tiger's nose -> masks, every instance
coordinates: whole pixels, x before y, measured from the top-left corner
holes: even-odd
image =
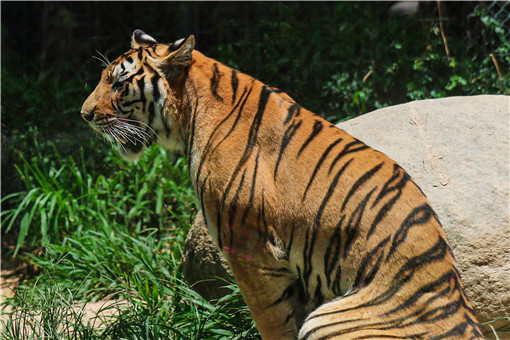
[[[89,123],[93,121],[95,117],[95,113],[93,111],[89,112],[86,112],[82,111],[81,114],[82,118]]]

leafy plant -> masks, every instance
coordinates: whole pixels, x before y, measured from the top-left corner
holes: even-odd
[[[30,256],[30,261],[42,268],[42,275],[19,288],[17,295],[7,303],[13,308],[8,322],[3,325],[3,334],[51,334],[56,338],[61,335],[71,339],[232,339],[256,339],[258,334],[237,286],[226,282],[232,293],[215,302],[207,302],[184,282],[180,266],[181,255],[179,234],[185,235],[185,227],[178,233],[170,233],[162,238],[156,238],[155,230],[129,236],[124,226],[109,227],[106,223],[99,232],[84,229],[79,237],[66,238],[61,245],[50,244],[43,256]],[[101,327],[95,326],[96,320],[85,320],[79,312],[88,301],[93,301],[102,297],[113,299],[102,310],[113,309],[110,317],[101,317]],[[41,312],[54,316],[52,324],[43,324]],[[63,295],[67,298],[51,300],[50,295]],[[75,313],[77,300],[82,302]]]
[[[179,159],[173,164],[169,161],[167,153],[163,148],[154,147],[147,151],[137,163],[126,163],[115,153],[110,151],[105,161],[113,164],[114,172],[111,176],[91,173],[86,167],[83,149],[78,163],[72,156],[65,158],[60,155],[55,146],[51,144],[53,159],[33,157],[30,162],[21,154],[22,167],[15,166],[25,185],[26,190],[2,197],[2,205],[13,207],[2,210],[2,231],[7,234],[16,226],[18,233],[14,256],[22,245],[32,248],[37,244],[45,246],[62,236],[81,231],[84,227],[102,225],[113,222],[124,224],[130,230],[138,232],[146,228],[169,228],[176,220],[168,210],[174,210],[189,220],[194,208],[194,196],[189,184],[186,165],[183,159]]]

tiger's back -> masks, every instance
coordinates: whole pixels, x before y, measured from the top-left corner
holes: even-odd
[[[300,339],[425,338],[481,338],[480,328],[464,293],[452,254],[443,231],[425,196],[402,168],[383,154],[372,149],[318,116],[300,106],[287,96],[240,72],[230,68],[193,50],[193,38],[168,46],[168,52],[154,41],[135,32],[133,39],[135,51],[120,58],[112,69],[138,57],[139,68],[133,67],[133,77],[127,85],[129,97],[144,98],[144,108],[120,111],[113,106],[107,114],[141,121],[156,131],[163,131],[186,152],[190,168],[190,176],[212,238],[223,252],[264,339],[293,339],[299,334]],[[158,109],[148,109],[154,88],[163,98]],[[95,102],[84,103],[84,112],[89,112]],[[159,127],[156,121],[166,122],[166,129]],[[113,98],[123,97],[113,93]]]

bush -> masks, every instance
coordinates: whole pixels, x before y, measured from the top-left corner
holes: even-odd
[[[139,232],[148,228],[155,228],[159,230],[174,228],[176,220],[172,212],[189,221],[195,209],[194,195],[189,183],[187,166],[181,157],[173,164],[169,159],[169,154],[162,148],[152,147],[135,163],[125,163],[115,151],[106,151],[104,160],[98,163],[109,164],[111,175],[99,174],[86,165],[83,147],[77,163],[72,156],[62,157],[53,143],[49,142],[42,145],[34,139],[33,147],[40,152],[34,152],[30,160],[21,154],[22,166],[14,165],[25,184],[25,190],[17,193],[10,194],[2,198],[2,233],[9,233],[15,227],[18,233],[14,255],[23,244],[30,249],[37,245],[46,246],[66,236],[82,230],[112,223],[124,225],[130,231]]]

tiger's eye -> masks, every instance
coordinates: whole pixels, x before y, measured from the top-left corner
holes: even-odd
[[[120,91],[123,87],[123,83],[117,81],[112,84],[112,89],[115,91]]]

